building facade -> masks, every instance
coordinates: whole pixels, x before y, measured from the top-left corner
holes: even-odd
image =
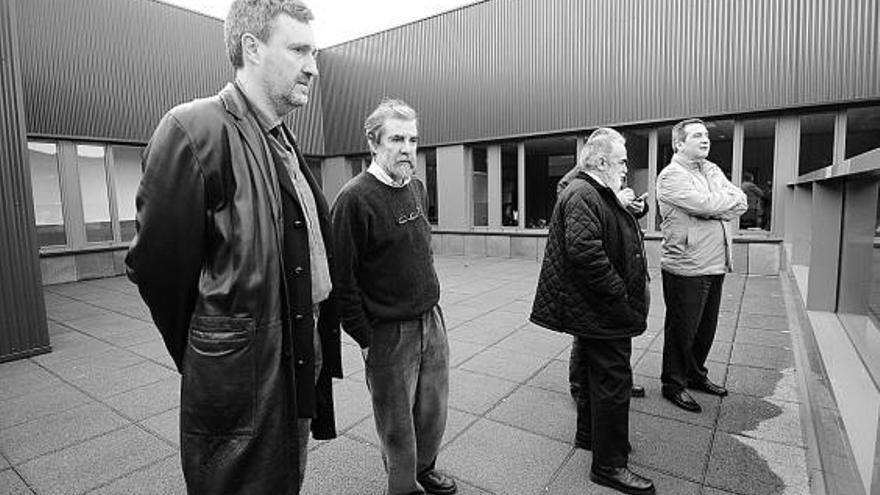
[[[686,117],[706,119],[713,143],[710,158],[749,195],[749,210],[735,225],[734,268],[745,275],[789,275],[807,360],[833,387],[851,470],[829,470],[827,485],[855,476],[866,493],[880,493],[880,428],[880,237],[880,7],[875,0],[489,0],[319,51],[319,76],[310,103],[288,121],[330,200],[346,181],[370,164],[361,121],[383,96],[401,98],[420,111],[419,173],[427,185],[435,253],[541,259],[558,179],[572,167],[587,134],[598,126],[614,126],[626,136],[630,166],[628,184],[638,193],[647,192],[654,213],[642,219],[651,267],[659,266],[659,227],[654,188],[657,174],[671,159],[671,125]],[[34,206],[26,221],[38,248],[18,242],[19,252],[36,252],[43,284],[122,274],[124,253],[134,233],[134,196],[141,174],[140,155],[161,115],[178,103],[214,94],[233,76],[222,43],[222,21],[151,0],[4,0],[13,10],[25,129],[26,180],[16,190]],[[20,303],[6,297],[0,304],[4,310]]]

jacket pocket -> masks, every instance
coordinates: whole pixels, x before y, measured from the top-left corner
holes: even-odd
[[[181,400],[181,430],[187,433],[219,435],[253,434],[256,403],[256,356],[254,340],[255,326],[253,318],[194,316],[190,326],[188,344],[184,358]]]

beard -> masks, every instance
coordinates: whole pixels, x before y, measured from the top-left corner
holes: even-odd
[[[398,162],[390,165],[387,169],[388,175],[395,181],[402,184],[411,179],[414,174],[415,167],[414,164],[406,162]]]

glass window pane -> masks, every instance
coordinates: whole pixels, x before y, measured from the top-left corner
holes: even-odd
[[[870,107],[854,108],[847,110],[846,129],[846,143],[845,158],[847,159],[866,152],[876,148],[880,148],[880,107],[874,106]]]
[[[638,197],[647,192],[649,179],[648,172],[648,166],[649,138],[650,130],[644,129],[637,130],[624,130],[621,132],[625,138],[628,158],[626,184],[625,186],[631,188]],[[647,214],[638,220],[641,227],[646,229],[647,221]]]
[[[135,218],[136,214],[135,197],[141,178],[141,155],[143,148],[130,146],[114,146],[113,151],[115,170],[115,184],[118,216],[122,241],[129,241],[135,236]]]
[[[518,180],[518,153],[516,144],[505,144],[501,146],[502,184],[502,226],[517,226],[519,217],[518,208],[519,187]]]
[[[426,178],[426,184],[428,204],[428,217],[429,223],[436,225],[438,221],[437,204],[437,174],[436,149],[426,149],[421,151],[425,155]]]
[[[473,226],[488,226],[488,184],[487,149],[484,147],[475,147],[471,149],[472,166],[473,170],[472,177]]]
[[[113,237],[110,214],[105,163],[105,150],[103,146],[77,145],[77,161],[82,198],[83,216],[85,225],[87,242],[94,242],[111,241]]]
[[[762,230],[769,231],[771,226],[771,213],[772,205],[775,135],[776,119],[763,119],[743,121],[744,134],[742,160],[743,169],[741,186],[748,199],[748,209],[740,218],[740,228],[746,230]]]
[[[675,151],[672,147],[672,140],[671,135],[672,129],[672,125],[666,125],[657,129],[657,140],[658,144],[656,168],[658,174],[664,168],[669,164]],[[659,206],[656,201],[652,205],[655,218],[655,224],[657,231],[662,222],[662,218],[659,211]]]
[[[58,151],[56,143],[36,142],[28,142],[28,148],[37,238],[39,247],[67,244],[65,227],[63,217],[60,177],[58,163]]]
[[[709,132],[711,144],[708,160],[716,164],[724,173],[728,179],[732,179],[733,147],[734,120],[719,120],[717,121],[707,121],[706,126]]]
[[[346,159],[349,169],[350,178],[357,176],[357,175],[368,168],[372,160],[372,158],[368,156],[367,157],[358,156],[354,157],[349,157]]]
[[[526,228],[547,228],[557,197],[556,190],[559,180],[574,167],[576,162],[577,142],[576,136],[561,136],[528,140],[525,144],[525,166]]]
[[[835,113],[823,113],[800,116],[800,135],[799,176],[831,165],[833,161],[834,127]]]

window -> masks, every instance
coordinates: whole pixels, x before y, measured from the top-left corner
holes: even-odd
[[[516,144],[504,144],[501,148],[502,190],[502,226],[517,226],[519,217],[518,208],[519,189],[518,178],[518,152]]]
[[[874,105],[873,107],[851,108],[846,111],[846,141],[845,158],[848,159],[852,157],[880,147],[880,107]]]
[[[773,185],[775,134],[776,119],[770,118],[743,121],[743,128],[742,176],[741,187],[747,197],[748,209],[740,218],[740,228],[744,230],[760,230],[769,231],[771,226],[771,217]]]
[[[834,128],[835,114],[830,112],[802,116],[800,120],[800,142],[799,165],[798,172],[800,176],[828,166],[833,163]]]
[[[650,130],[644,129],[638,130],[622,130],[621,133],[625,138],[628,158],[626,183],[625,187],[632,188],[637,197],[649,191],[649,166],[648,162],[649,146],[649,138]],[[647,214],[638,220],[641,227],[646,229],[647,221]]]
[[[356,156],[354,157],[349,157],[346,159],[349,169],[350,179],[356,176],[367,169],[371,163],[372,159],[370,156]]]
[[[525,142],[525,185],[526,211],[525,224],[526,228],[546,228],[550,220],[556,200],[556,188],[559,181],[576,164],[577,140],[576,136],[561,136],[529,140]]]
[[[308,167],[319,188],[323,191],[322,166],[322,160],[319,158],[309,157],[305,157],[305,160]]]
[[[729,180],[732,178],[733,146],[734,120],[719,120],[717,121],[707,121],[706,126],[709,133],[711,144],[708,160],[716,164],[722,170]]]
[[[487,149],[484,147],[475,147],[471,149],[472,171],[472,193],[473,215],[473,226],[488,226],[488,178]]]
[[[113,235],[110,214],[104,146],[82,145],[76,145],[76,151],[77,165],[81,191],[83,214],[87,242],[97,242],[112,241]]]
[[[28,147],[37,239],[39,247],[62,245],[66,245],[67,241],[63,213],[58,154],[58,148],[55,143],[37,142],[28,142]]]
[[[122,241],[129,241],[135,236],[135,218],[136,214],[135,197],[142,176],[141,163],[141,155],[143,148],[130,146],[112,146],[115,171],[115,181],[117,208],[117,214],[119,221],[120,237]]]
[[[426,184],[428,205],[428,219],[430,224],[436,225],[438,221],[437,198],[437,171],[436,150],[432,148],[420,151],[424,153],[425,161]]]

